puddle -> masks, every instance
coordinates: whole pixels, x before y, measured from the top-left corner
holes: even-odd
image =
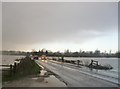
[[[39,76],[37,77],[33,77],[32,80],[35,80],[37,82],[45,82],[47,80],[45,78],[49,77],[48,74],[49,74],[46,70],[42,69],[44,70],[41,70]]]
[[[40,72],[40,76],[46,75],[44,74],[47,73],[47,71],[45,70],[41,70]]]
[[[58,82],[62,84],[63,81],[61,81],[55,77],[54,73],[50,72],[52,71],[46,71],[44,68],[42,71],[41,69],[39,76],[37,77],[33,77],[32,80],[36,82],[44,84],[45,83],[50,84],[54,84],[55,83],[56,84]]]
[[[36,80],[39,78],[37,77],[31,79]]]

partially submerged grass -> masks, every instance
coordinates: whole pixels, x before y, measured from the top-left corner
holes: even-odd
[[[10,70],[4,72],[3,70],[2,76],[2,80],[3,82],[8,81],[10,81],[22,78],[23,77],[25,77],[29,75],[36,75],[41,72],[40,71],[42,68],[39,66],[38,65],[34,60],[32,60],[28,57],[21,59],[19,64],[17,64],[15,70],[13,67],[11,72]]]

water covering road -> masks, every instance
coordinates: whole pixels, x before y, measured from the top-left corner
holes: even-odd
[[[62,63],[52,62],[54,61],[49,61],[45,62],[40,60],[36,60],[37,63],[43,66],[49,70],[60,76],[61,79],[64,80],[64,81],[67,85],[69,87],[118,87],[118,85],[114,83],[104,80],[98,77],[98,78],[89,74],[90,73],[85,73],[81,71],[80,72],[80,68],[76,68],[70,65],[67,65]]]

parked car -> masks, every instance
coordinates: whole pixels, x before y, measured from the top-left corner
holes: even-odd
[[[38,56],[34,56],[33,58],[34,60],[38,60],[40,58]]]

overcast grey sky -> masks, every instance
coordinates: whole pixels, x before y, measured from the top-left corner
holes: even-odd
[[[114,52],[117,51],[118,47],[118,9],[117,2],[105,2],[74,2],[66,2],[68,3],[62,2],[34,2],[36,3],[30,2],[22,2],[14,3],[5,2],[2,4],[2,8],[3,20],[2,19],[3,27],[3,33],[2,31],[3,39],[3,50],[29,50],[34,49],[38,50],[44,48],[54,51],[58,51],[58,50],[62,51],[66,49],[70,49],[72,51],[77,51],[81,49],[84,50],[92,50],[99,49],[103,51],[106,50],[108,51],[111,50]]]

